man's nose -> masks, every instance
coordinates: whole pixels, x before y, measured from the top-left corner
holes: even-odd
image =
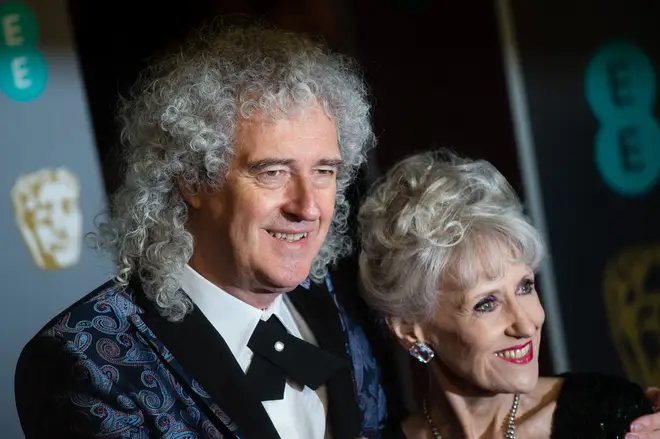
[[[297,177],[289,184],[288,201],[285,206],[286,213],[295,216],[298,221],[317,221],[320,217],[321,213],[316,200],[316,192],[314,187],[309,178],[301,177]]]

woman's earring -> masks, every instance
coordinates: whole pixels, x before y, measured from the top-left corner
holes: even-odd
[[[409,354],[413,357],[420,362],[425,364],[429,362],[435,356],[435,352],[428,346],[424,342],[416,341],[409,349]]]

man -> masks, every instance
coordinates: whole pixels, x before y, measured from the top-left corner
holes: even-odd
[[[114,255],[118,269],[116,279],[98,288],[51,321],[23,350],[16,372],[16,404],[26,437],[126,437],[137,438],[178,437],[264,439],[352,439],[378,436],[386,417],[385,397],[372,348],[328,276],[328,266],[349,253],[347,190],[373,141],[366,89],[352,63],[297,35],[256,26],[207,32],[186,48],[152,66],[120,111],[127,166],[123,185],[112,199],[108,222],[99,226],[98,243]]]
[[[346,191],[373,141],[366,90],[351,62],[295,35],[255,26],[206,34],[181,51],[153,65],[120,111],[126,164],[125,181],[112,200],[108,222],[99,226],[98,243],[114,255],[118,267],[116,279],[103,285],[52,320],[24,348],[17,367],[15,388],[18,412],[26,438],[58,437],[77,438],[102,437],[149,438],[180,437],[262,439],[333,439],[378,438],[387,416],[384,390],[373,346],[367,340],[368,325],[358,326],[361,307],[351,286],[335,288],[327,275],[328,266],[349,253]]]

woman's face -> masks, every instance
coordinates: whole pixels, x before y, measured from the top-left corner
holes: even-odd
[[[482,280],[471,290],[459,292],[440,292],[438,311],[431,323],[417,327],[415,333],[436,352],[436,360],[442,363],[440,368],[451,382],[461,381],[472,386],[476,390],[499,393],[527,393],[535,388],[538,378],[538,356],[542,327],[545,315],[534,285],[534,273],[530,267],[522,263],[512,263],[505,268],[502,276],[494,280]]]

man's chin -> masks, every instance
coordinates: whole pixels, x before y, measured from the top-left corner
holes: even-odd
[[[286,293],[295,289],[309,277],[308,271],[305,275],[300,273],[294,274],[292,272],[290,276],[283,276],[279,275],[265,276],[262,282],[264,289],[276,293]]]

